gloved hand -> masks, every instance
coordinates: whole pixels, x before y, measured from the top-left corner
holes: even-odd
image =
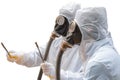
[[[51,79],[55,79],[55,66],[54,68],[53,64],[46,62],[45,63],[41,63],[41,68],[42,66],[43,73]]]
[[[16,62],[17,64],[21,64],[22,58],[23,60],[23,55],[14,51],[10,51],[9,53],[10,55],[7,54],[7,60],[11,62]]]

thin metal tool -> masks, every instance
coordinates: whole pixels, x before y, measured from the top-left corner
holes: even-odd
[[[44,61],[44,60],[41,53],[38,45],[36,41],[35,44],[39,52],[40,56],[42,60],[43,63]]]
[[[1,43],[2,47],[3,47],[9,56],[11,56],[9,52],[2,42]]]

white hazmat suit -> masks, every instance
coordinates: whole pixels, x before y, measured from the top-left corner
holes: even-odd
[[[64,52],[66,54],[63,56],[63,60],[62,63],[61,68],[66,71],[66,70],[70,70],[72,72],[76,72],[78,71],[79,73],[79,69],[81,66],[81,62],[79,54],[79,45],[74,45],[73,47],[68,49]],[[8,56],[7,55],[8,60],[14,62],[14,61],[19,64],[22,65],[29,67],[41,66],[39,65],[43,62],[42,61],[37,49],[34,51],[26,54],[20,55],[20,54],[16,52],[17,53],[11,53],[11,56],[14,56],[18,58],[15,60],[11,58]],[[77,10],[80,9],[80,5],[75,3],[71,4],[67,4],[67,5],[62,7],[62,9],[60,9],[59,14],[67,18],[70,24],[72,20],[74,20],[75,15]],[[60,38],[56,38],[53,42],[50,49],[47,61],[48,62],[54,65],[55,67],[57,55],[60,49],[61,43],[63,39],[63,37],[58,37]],[[44,56],[45,50],[45,48],[41,47],[40,46],[40,50],[43,56]]]
[[[81,31],[82,35],[82,40],[80,45],[79,50],[80,51],[78,56],[76,57],[80,56],[82,60],[82,66],[80,67],[75,65],[75,66],[78,71],[74,72],[70,72],[64,71],[61,70],[61,80],[120,80],[120,57],[116,50],[115,49],[112,42],[112,37],[111,39],[110,34],[108,31],[107,18],[106,9],[103,7],[92,7],[88,8],[85,8],[78,11],[77,11],[76,15],[75,20]],[[51,74],[49,72],[55,73],[54,72],[54,66],[49,64],[50,63],[45,63],[41,64],[43,71],[46,75],[47,75]],[[77,54],[75,52],[73,56]],[[68,54],[63,54],[70,56]],[[76,59],[78,58],[74,58],[74,60]],[[70,64],[73,65],[75,64]],[[50,68],[51,67],[53,68]]]

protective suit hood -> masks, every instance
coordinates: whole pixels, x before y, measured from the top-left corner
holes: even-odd
[[[85,60],[93,54],[98,48],[107,43],[110,43],[108,44],[112,45],[112,40],[110,34],[108,30],[107,19],[106,9],[103,7],[91,7],[89,8],[85,8],[77,11],[75,18],[76,23],[77,23],[82,34],[82,39],[80,47],[80,51],[82,51],[79,53],[82,53],[82,58]]]
[[[70,24],[73,20],[74,20],[75,16],[77,10],[81,8],[80,4],[76,3],[68,3],[68,4],[64,6],[59,10],[59,14],[67,18]]]

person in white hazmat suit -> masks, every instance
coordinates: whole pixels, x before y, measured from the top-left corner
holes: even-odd
[[[87,8],[84,8],[77,11],[75,18],[75,20],[74,20],[79,27],[80,31],[81,31],[82,37],[80,45],[79,50],[80,51],[78,57],[79,55],[81,60],[82,58],[82,66],[80,67],[76,65],[75,66],[75,68],[79,71],[65,71],[61,69],[61,74],[60,72],[61,78],[61,80],[120,80],[120,57],[113,45],[111,35],[110,37],[110,33],[108,30],[107,20],[107,16],[106,9],[103,7],[91,7]],[[51,75],[55,77],[55,67],[51,63],[45,62],[47,63],[42,63],[41,66],[43,70],[43,72],[47,75]],[[77,52],[73,54],[73,56],[77,54]],[[74,63],[71,63],[72,66],[74,66]],[[73,59],[76,60],[78,59],[76,58]],[[67,54],[69,58],[70,52],[69,55]],[[72,60],[68,61],[71,62],[71,61]],[[74,62],[76,63],[78,61]],[[65,53],[64,55],[66,55]],[[67,65],[66,63],[65,65]],[[68,67],[69,69],[69,66]]]
[[[8,61],[12,62],[16,62],[18,64],[23,65],[29,67],[33,67],[40,66],[40,65],[42,62],[42,60],[39,53],[37,49],[36,50],[28,53],[25,53],[21,54],[21,52],[14,52],[16,51],[9,53],[14,57],[10,57],[8,54],[7,57]],[[71,72],[75,72],[79,71],[79,67],[81,66],[81,62],[79,54],[79,45],[74,45],[73,47],[68,49],[64,52],[65,54],[63,58],[62,69],[66,71],[66,70],[70,70]],[[68,4],[62,7],[59,11],[59,15],[61,15],[67,18],[69,23],[69,24],[73,21],[77,10],[80,9],[80,4],[73,3],[73,4],[71,3],[69,4]],[[56,58],[58,53],[60,49],[61,43],[63,39],[62,35],[61,37],[55,39],[52,44],[50,48],[49,54],[47,59],[47,63],[48,62],[55,66],[56,62]],[[41,51],[43,57],[44,57],[45,49],[44,47],[40,47],[40,51]],[[13,58],[16,57],[18,58]],[[75,67],[77,66],[78,68]]]

